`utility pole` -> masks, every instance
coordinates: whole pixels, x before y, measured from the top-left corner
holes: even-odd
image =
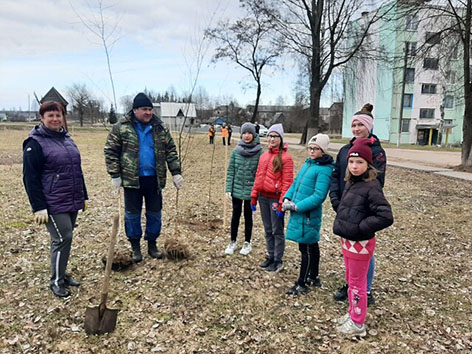
[[[408,52],[407,47],[407,43],[405,40],[404,53],[404,54],[403,76],[401,94],[400,110],[399,117],[398,136],[397,143],[397,147],[399,147],[400,146],[401,134],[402,127],[404,99],[406,82],[407,66]]]

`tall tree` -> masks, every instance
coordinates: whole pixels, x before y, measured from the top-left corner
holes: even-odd
[[[373,25],[382,18],[386,17],[395,5],[395,1],[382,7],[380,2],[378,9],[362,16],[360,12],[365,2],[361,0],[271,0],[268,9],[277,25],[277,30],[282,36],[290,51],[299,58],[307,66],[310,79],[310,117],[306,125],[301,143],[306,143],[306,136],[311,136],[320,131],[321,120],[319,112],[321,95],[331,76],[336,70],[367,49],[368,43],[367,39],[372,30]]]
[[[111,65],[110,55],[112,47],[119,40],[118,29],[118,23],[115,16],[109,17],[106,16],[105,11],[110,9],[113,6],[105,6],[103,0],[96,0],[96,8],[91,10],[96,14],[88,18],[80,15],[71,4],[74,11],[86,29],[96,37],[99,41],[104,50],[113,97],[114,106],[117,107],[117,105],[114,80]]]
[[[256,98],[251,118],[251,122],[255,123],[262,89],[262,78],[263,72],[266,67],[274,66],[278,57],[283,53],[283,43],[280,39],[276,40],[277,33],[274,29],[275,22],[274,18],[269,12],[264,0],[241,0],[241,6],[246,12],[246,17],[237,20],[233,23],[226,21],[222,21],[214,28],[210,28],[206,30],[206,35],[218,44],[213,58],[215,61],[225,59],[232,61],[250,73],[256,85]]]

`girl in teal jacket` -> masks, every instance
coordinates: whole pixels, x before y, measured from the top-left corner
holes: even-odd
[[[227,198],[232,201],[233,213],[231,223],[231,240],[224,253],[228,255],[233,254],[237,247],[237,236],[242,210],[244,204],[245,234],[245,241],[239,253],[245,256],[252,251],[251,240],[253,224],[251,205],[251,192],[253,187],[259,159],[263,152],[259,141],[259,137],[256,133],[253,123],[244,123],[241,128],[241,139],[236,147],[232,152],[227,171],[226,186],[225,190]]]
[[[295,285],[285,293],[295,295],[308,292],[308,285],[321,286],[318,276],[320,255],[318,243],[320,239],[320,231],[322,215],[322,205],[328,193],[332,171],[334,166],[332,157],[326,153],[329,143],[329,137],[324,134],[318,134],[310,139],[307,149],[309,157],[305,162],[287,193],[284,197],[283,210],[290,210],[291,212],[285,238],[299,243],[299,249],[301,253],[301,264],[299,277]]]

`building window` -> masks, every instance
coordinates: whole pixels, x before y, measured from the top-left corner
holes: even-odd
[[[418,28],[419,21],[417,15],[408,15],[406,18],[406,29],[412,31],[416,31]]]
[[[416,48],[417,42],[406,42],[406,46],[407,56],[415,56],[416,54]]]
[[[453,120],[451,119],[444,119],[444,124],[447,125],[453,125]]]
[[[444,98],[444,108],[449,109],[455,108],[454,107],[454,96],[450,95],[446,95]]]
[[[439,43],[441,38],[439,37],[441,37],[439,32],[435,33],[436,32],[427,32],[425,38],[426,45],[427,44],[434,45]]]
[[[427,108],[421,108],[420,111],[420,119],[433,119],[434,117],[435,109]]]
[[[404,108],[411,108],[413,105],[413,94],[404,94],[404,98],[403,105]]]
[[[420,91],[424,94],[435,94],[436,92],[436,84],[422,84],[422,91]]]
[[[439,59],[433,58],[426,58],[424,59],[423,68],[428,69],[430,69],[437,70],[439,65]]]
[[[409,132],[410,123],[410,119],[404,119],[403,117],[401,127],[401,131],[402,133],[407,132]]]
[[[407,68],[406,71],[406,78],[405,76],[406,83],[414,83],[415,77],[415,68]]]
[[[456,79],[456,72],[454,71],[446,71],[445,76],[446,81],[450,84],[454,84]]]

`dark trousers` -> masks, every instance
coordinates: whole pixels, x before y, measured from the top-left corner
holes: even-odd
[[[232,133],[228,133],[228,145],[231,145],[231,139]]]
[[[309,277],[312,279],[316,279],[319,274],[319,264],[320,256],[319,245],[317,241],[316,243],[312,244],[299,244],[299,249],[301,253],[301,262],[300,273],[298,281],[299,285],[304,286],[307,279]]]
[[[209,144],[214,144],[214,136],[209,136]]]
[[[284,218],[281,219],[275,214],[279,203],[279,199],[273,199],[262,196],[259,196],[259,203],[261,216],[265,232],[266,245],[268,257],[278,262],[282,261],[285,249],[284,222]]]
[[[58,286],[64,286],[64,278],[69,258],[73,235],[73,231],[77,217],[78,212],[73,212],[71,213],[62,213],[53,215],[49,215],[49,220],[46,226],[50,234],[51,238],[50,256],[51,262],[51,284]]]
[[[146,209],[146,223],[145,240],[154,241],[159,237],[161,230],[162,195],[157,188],[157,176],[139,176],[140,188],[124,188],[125,214],[125,231],[129,240],[139,240],[142,235],[141,217],[143,200],[144,197]]]
[[[224,145],[226,145],[226,138],[224,137],[222,138],[223,144]]]
[[[233,197],[232,199],[233,211],[231,223],[231,241],[236,241],[243,205],[244,203],[244,211],[245,233],[245,241],[250,242],[251,240],[253,223],[251,206],[250,205],[250,200],[243,200]]]

